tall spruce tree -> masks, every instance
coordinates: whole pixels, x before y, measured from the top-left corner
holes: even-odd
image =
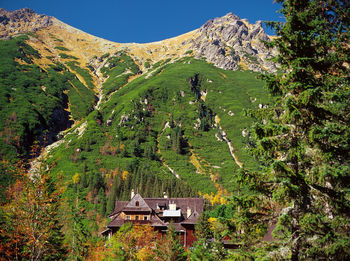
[[[270,23],[277,33],[278,37],[267,45],[280,51],[275,60],[281,67],[280,73],[263,75],[268,88],[275,97],[275,103],[268,108],[261,109],[252,114],[256,120],[251,133],[254,143],[253,151],[264,167],[260,177],[269,189],[271,199],[276,202],[281,210],[277,211],[279,218],[278,227],[288,234],[287,241],[279,241],[290,247],[291,260],[312,258],[345,259],[350,258],[350,192],[349,188],[350,174],[349,150],[350,142],[350,89],[349,32],[350,6],[349,1],[341,0],[277,0],[282,6],[281,12],[285,17],[286,23]]]

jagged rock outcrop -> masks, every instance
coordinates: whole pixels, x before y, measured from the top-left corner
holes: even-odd
[[[241,68],[245,70],[251,70],[259,72],[264,71],[275,72],[276,68],[275,64],[267,60],[274,55],[274,51],[267,49],[261,41],[269,41],[270,37],[264,31],[261,20],[251,25],[246,19],[242,19],[231,13],[224,16],[210,20],[198,29],[176,37],[157,42],[141,44],[133,43],[116,43],[90,35],[49,16],[36,14],[33,10],[26,8],[14,11],[6,11],[0,7],[0,38],[5,39],[17,34],[35,32],[41,42],[35,43],[33,37],[28,43],[40,51],[43,57],[48,57],[58,53],[55,48],[59,43],[55,40],[60,39],[60,45],[70,50],[70,54],[79,58],[82,65],[94,63],[95,68],[102,66],[103,62],[100,57],[107,53],[114,53],[123,50],[135,60],[143,72],[148,70],[144,68],[145,62],[153,64],[169,59],[174,60],[186,56],[193,55],[197,58],[204,58],[209,62],[220,68],[228,70],[236,70]],[[44,59],[42,63],[43,68],[48,61]]]
[[[52,23],[52,17],[49,16],[36,14],[34,11],[28,8],[25,8],[13,11],[7,11],[0,7],[0,38],[6,38],[12,35],[34,31],[34,32],[41,28],[50,26]]]
[[[276,69],[273,63],[269,62],[268,58],[272,57],[273,53],[265,47],[262,41],[269,41],[270,39],[262,27],[262,22],[259,21],[254,24],[250,24],[246,19],[241,19],[237,16],[231,13],[224,16],[207,21],[198,31],[199,35],[192,43],[192,47],[195,52],[197,58],[206,58],[207,62],[211,62],[217,67],[229,70],[237,70],[240,66],[245,69],[249,69],[255,71],[260,71],[264,70],[271,71],[275,71]]]

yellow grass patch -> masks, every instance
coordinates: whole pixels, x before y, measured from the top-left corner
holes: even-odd
[[[224,80],[227,76],[223,73],[221,72],[220,72],[219,73]]]

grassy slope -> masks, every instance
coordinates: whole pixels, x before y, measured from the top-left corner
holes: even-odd
[[[234,174],[238,167],[233,160],[226,143],[218,140],[215,136],[219,131],[212,123],[208,131],[194,129],[194,125],[200,117],[200,107],[204,106],[221,119],[220,125],[226,132],[233,145],[237,149],[236,153],[240,161],[252,168],[256,167],[254,162],[243,149],[245,145],[245,139],[241,134],[243,129],[249,126],[249,120],[243,116],[243,109],[252,108],[260,103],[268,103],[268,98],[262,87],[263,83],[255,79],[255,75],[249,72],[231,71],[224,71],[202,61],[187,58],[173,64],[168,65],[156,75],[147,79],[143,76],[136,79],[112,95],[108,101],[103,104],[99,112],[95,111],[89,115],[85,131],[79,139],[76,132],[65,138],[71,142],[57,149],[50,160],[57,164],[53,172],[63,171],[71,178],[76,172],[81,173],[85,171],[99,172],[107,179],[109,173],[116,168],[133,172],[145,164],[149,165],[154,175],[158,175],[160,179],[171,179],[172,175],[168,169],[161,163],[164,162],[178,173],[184,181],[197,191],[208,193],[216,191],[215,183],[223,185],[230,190],[234,189]],[[198,73],[201,80],[200,90],[208,92],[205,102],[197,99],[188,80]],[[176,128],[180,129],[183,141],[181,153],[177,153],[173,143]],[[172,128],[163,128],[168,121]],[[254,103],[250,102],[253,97],[257,99]],[[227,115],[230,110],[235,116]],[[121,118],[128,119],[121,123]],[[198,162],[193,162],[194,155]],[[109,90],[110,86],[107,81],[106,85]],[[217,180],[212,181],[215,174]]]
[[[161,195],[162,191],[167,191],[170,196],[190,196],[195,191],[205,193],[215,193],[221,186],[233,192],[235,187],[234,175],[238,168],[231,156],[227,144],[217,140],[221,131],[214,123],[214,118],[220,118],[220,125],[236,149],[235,153],[241,162],[252,168],[256,167],[254,162],[243,149],[245,145],[245,139],[240,132],[249,125],[249,120],[243,116],[243,109],[252,108],[260,103],[267,103],[268,99],[262,87],[262,83],[255,79],[255,75],[249,72],[235,72],[221,70],[200,60],[185,58],[177,62],[162,61],[152,66],[149,78],[145,74],[127,84],[128,77],[139,73],[139,68],[129,56],[120,52],[107,58],[107,66],[103,67],[102,72],[108,79],[103,86],[103,93],[109,96],[98,111],[91,111],[95,101],[93,81],[90,72],[80,66],[80,62],[71,57],[61,60],[64,64],[57,62],[50,65],[45,71],[32,63],[32,57],[37,58],[41,55],[25,44],[25,37],[7,41],[1,41],[4,61],[1,66],[3,100],[2,114],[4,119],[3,123],[15,125],[25,133],[27,126],[38,133],[33,136],[38,138],[45,128],[49,129],[53,110],[58,108],[64,110],[67,104],[61,103],[67,93],[68,105],[73,118],[81,122],[69,131],[64,143],[53,151],[47,161],[52,166],[51,172],[54,177],[63,179],[67,198],[73,198],[77,192],[86,202],[86,209],[95,210],[99,192],[111,197],[112,185],[121,190],[117,197],[126,199],[131,188],[139,188],[147,196]],[[7,134],[9,127],[2,126],[2,154],[7,153],[9,147],[15,150],[15,144],[7,144]],[[174,170],[181,177],[180,181],[176,179],[167,166]],[[80,190],[73,183],[73,176],[79,175],[78,183]],[[195,87],[190,85],[190,79],[198,78],[198,83]],[[205,99],[200,98],[201,91],[207,93]],[[10,77],[17,79],[14,83],[10,83]],[[14,111],[18,113],[16,117],[11,117]],[[255,103],[250,101],[256,97]]]
[[[95,100],[93,91],[94,87],[90,72],[80,66],[80,62],[70,56],[62,60],[64,64],[57,62],[50,65],[45,71],[31,63],[31,57],[40,55],[24,43],[25,38],[2,42],[3,57],[9,60],[1,65],[3,77],[1,82],[4,102],[1,113],[4,119],[10,119],[13,111],[17,112],[16,124],[27,121],[34,130],[44,127],[49,128],[53,110],[58,107],[63,110],[66,105],[61,103],[67,92],[68,103],[73,119],[81,122],[68,132],[64,143],[52,151],[46,162],[51,165],[51,173],[66,189],[65,198],[73,200],[78,194],[88,212],[87,220],[97,220],[97,213],[103,211],[100,205],[107,205],[107,212],[111,210],[115,197],[127,199],[131,188],[137,188],[145,196],[161,196],[162,191],[166,191],[171,196],[189,196],[196,192],[215,193],[221,186],[233,192],[235,187],[234,174],[238,168],[231,156],[226,143],[215,138],[221,130],[213,124],[215,116],[220,119],[220,125],[226,132],[233,145],[237,149],[236,154],[241,162],[252,168],[256,167],[254,162],[243,149],[245,145],[245,139],[241,134],[242,130],[249,125],[249,120],[243,116],[243,109],[251,108],[261,103],[267,103],[268,99],[260,81],[256,80],[254,74],[247,72],[221,70],[200,60],[185,58],[172,64],[163,61],[153,65],[151,76],[147,78],[145,74],[127,84],[128,78],[139,73],[138,67],[132,59],[124,53],[118,53],[107,59],[108,66],[102,68],[102,73],[109,78],[103,86],[103,93],[109,96],[98,111],[91,111]],[[2,139],[4,146],[1,152],[6,153],[5,145],[15,146],[7,143],[4,128]],[[18,78],[13,89],[11,84],[4,85],[12,77]],[[194,89],[189,80],[198,77],[198,83]],[[181,180],[176,179],[167,166],[180,175]],[[200,99],[200,92],[207,92],[205,99]],[[15,57],[23,60],[24,64],[14,60]],[[101,195],[105,195],[109,200],[101,200]],[[17,97],[13,92],[24,93]],[[27,53],[18,52],[24,48]],[[119,191],[113,196],[113,190]],[[250,101],[257,97],[255,103]],[[19,74],[14,76],[10,72]]]
[[[190,65],[187,60],[170,65],[160,74],[147,80],[139,78],[124,88],[108,102],[102,110],[107,113],[108,117],[118,119],[132,109],[131,100],[137,101],[150,89],[158,93],[160,97],[167,95],[168,99],[164,102],[153,101],[158,115],[153,117],[153,129],[159,134],[164,124],[172,118],[177,124],[181,124],[185,137],[198,155],[211,165],[222,167],[211,170],[219,173],[225,186],[230,186],[231,178],[237,168],[232,159],[226,143],[217,141],[214,134],[219,131],[215,128],[211,128],[208,132],[195,130],[194,125],[198,116],[198,101],[191,105],[189,103],[196,100],[190,89],[189,78],[198,73],[203,77],[200,89],[208,91],[205,104],[216,114],[220,117],[222,127],[227,133],[234,146],[238,149],[237,154],[240,160],[250,167],[254,167],[254,161],[243,151],[245,138],[241,134],[243,129],[249,126],[249,119],[243,116],[243,109],[247,109],[262,103],[267,103],[268,99],[266,94],[262,87],[263,83],[255,79],[255,75],[249,72],[236,72],[220,70],[202,61],[192,60]],[[207,192],[210,187],[205,177],[195,174],[195,168],[189,164],[189,155],[179,155],[170,150],[164,150],[161,137],[160,147],[162,157],[192,185],[200,191]],[[229,111],[233,112],[235,116],[228,116]],[[251,98],[258,98],[255,102],[251,103]],[[180,94],[181,90],[185,94],[183,98]],[[113,116],[109,113],[114,110]]]

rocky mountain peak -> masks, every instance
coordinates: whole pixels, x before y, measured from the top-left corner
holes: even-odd
[[[0,8],[0,14],[1,16],[5,15],[11,18],[12,19],[20,19],[26,16],[29,16],[35,13],[35,11],[29,8],[24,8],[12,11],[8,11],[2,8]]]
[[[25,8],[13,11],[10,11],[0,8],[0,38],[6,39],[13,35],[31,32],[36,32],[42,42],[46,43],[45,47],[37,43],[32,43],[35,48],[40,48],[44,54],[43,57],[50,56],[57,51],[56,47],[57,43],[53,42],[55,38],[60,39],[65,48],[71,50],[71,54],[84,60],[84,64],[95,56],[100,56],[106,53],[111,53],[120,50],[125,50],[142,66],[147,61],[151,61],[155,63],[162,60],[171,59],[171,60],[188,55],[193,55],[197,58],[204,58],[208,62],[212,63],[217,67],[228,70],[235,70],[240,69],[258,71],[268,71],[272,72],[276,70],[275,65],[267,59],[274,55],[273,51],[266,48],[261,40],[269,41],[270,37],[265,32],[262,26],[262,22],[258,21],[254,24],[250,24],[247,19],[242,19],[233,13],[229,13],[224,16],[209,20],[202,26],[198,29],[176,37],[157,42],[145,44],[123,44],[115,43],[90,35],[72,27],[52,17],[35,13],[32,9]],[[52,53],[48,53],[46,48],[50,49]]]
[[[273,64],[266,60],[274,54],[265,47],[262,41],[269,41],[270,39],[263,29],[261,21],[257,21],[255,24],[251,24],[245,19],[241,19],[232,13],[228,13],[227,15],[207,21],[203,26],[199,28],[199,36],[194,40],[192,46],[198,58],[203,57],[208,61],[220,68],[232,70],[236,70],[241,67],[255,71],[260,71],[264,70],[273,71],[276,69]]]
[[[218,17],[213,20],[215,24],[225,23],[226,22],[230,22],[236,20],[240,20],[240,18],[236,15],[231,12],[222,17]]]
[[[36,31],[43,27],[47,27],[52,25],[52,17],[49,16],[36,14],[32,9],[26,8],[21,9],[13,11],[8,11],[0,7],[0,38],[6,38],[13,35],[30,32],[31,31]]]

